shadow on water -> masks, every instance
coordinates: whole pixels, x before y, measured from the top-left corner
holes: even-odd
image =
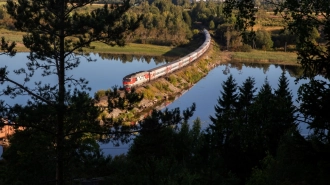
[[[278,67],[283,70],[288,72],[292,78],[293,77],[298,78],[302,76],[303,74],[303,68],[299,66],[295,65],[274,64],[270,64],[251,62],[246,62],[236,61],[234,60],[230,62],[231,68],[234,68],[238,70],[242,70],[244,66],[257,69],[262,69],[263,73],[266,74],[269,70],[270,66],[275,66],[276,68]]]
[[[134,61],[144,61],[149,64],[153,60],[157,65],[161,63],[168,63],[173,61],[190,53],[194,51],[202,45],[205,39],[205,38],[204,34],[196,34],[189,43],[182,45],[174,47],[169,51],[165,53],[161,56],[143,55],[129,54],[120,54],[102,53],[98,53],[99,56],[103,59],[114,60],[118,60],[123,62],[121,63],[131,63]]]
[[[156,56],[140,55],[136,55],[120,54],[102,53],[98,53],[99,56],[103,59],[120,61],[125,64],[126,63],[131,63],[135,61],[144,61],[148,64],[152,61],[154,61],[156,65],[160,64],[161,63],[167,63],[171,62],[175,60],[180,57],[162,56]]]

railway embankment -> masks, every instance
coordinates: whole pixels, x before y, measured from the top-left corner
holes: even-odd
[[[152,81],[136,88],[136,92],[143,94],[144,98],[133,110],[129,111],[125,110],[115,109],[110,113],[104,112],[102,116],[109,118],[110,117],[123,119],[127,124],[133,123],[145,117],[154,109],[160,110],[169,104],[182,95],[203,78],[208,74],[210,70],[219,65],[220,63],[229,61],[231,53],[229,52],[220,52],[219,48],[218,48],[211,43],[211,47],[200,57],[194,62],[188,65],[183,68],[172,73]],[[100,101],[96,104],[103,107],[107,106],[107,97],[102,97]],[[122,95],[124,94],[124,91],[121,91]]]

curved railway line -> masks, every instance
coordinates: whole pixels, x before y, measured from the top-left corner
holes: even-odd
[[[203,32],[205,36],[205,40],[201,46],[199,48],[185,56],[174,61],[158,67],[151,69],[147,71],[141,71],[134,73],[128,75],[123,78],[123,83],[124,89],[129,89],[136,86],[149,82],[155,79],[173,72],[186,66],[194,61],[204,54],[208,49],[210,45],[211,41],[211,38],[209,32],[205,29],[204,28]]]

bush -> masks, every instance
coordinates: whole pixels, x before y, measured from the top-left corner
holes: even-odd
[[[256,33],[255,43],[257,48],[265,50],[268,50],[273,47],[273,43],[270,32],[269,32],[265,30],[257,30]]]
[[[166,91],[170,91],[169,85],[167,84],[166,84],[159,82],[155,82],[154,85],[158,90],[166,92]]]
[[[193,32],[194,36],[195,35],[199,34],[200,31],[198,29],[194,29]]]
[[[100,90],[96,92],[95,91],[94,98],[94,99],[99,100],[101,99],[99,98],[106,96],[106,90]]]
[[[143,91],[143,95],[145,98],[151,100],[149,99],[154,99],[155,95],[150,89],[147,89]]]
[[[170,75],[172,76],[169,76],[168,81],[175,86],[176,86],[178,82],[175,76],[174,75]]]
[[[238,48],[239,51],[244,52],[251,52],[252,51],[252,47],[249,45],[245,44],[241,46]]]
[[[108,111],[104,111],[102,112],[101,112],[97,119],[100,120],[101,120],[105,119],[108,113],[106,112]]]
[[[204,60],[204,61],[198,63],[198,68],[205,73],[209,72],[208,71],[208,62],[209,64],[208,60]]]
[[[215,29],[215,24],[213,20],[212,19],[209,23],[209,29],[211,30]]]

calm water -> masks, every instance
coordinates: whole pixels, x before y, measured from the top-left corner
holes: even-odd
[[[228,65],[221,65],[212,70],[207,76],[200,81],[181,97],[167,107],[170,108],[179,107],[184,108],[190,105],[194,102],[196,103],[196,113],[193,118],[193,120],[199,117],[204,125],[208,125],[210,123],[209,116],[215,114],[214,107],[217,103],[217,100],[222,90],[221,84],[232,74],[236,82],[239,86],[249,77],[255,78],[256,85],[255,87],[259,90],[264,83],[266,79],[273,88],[273,89],[277,88],[279,78],[283,70],[280,66],[270,65],[268,69],[264,70],[264,69],[244,65],[239,69],[230,64]],[[285,71],[285,76],[288,78],[293,97],[296,99],[297,97],[297,90],[301,84],[308,81],[301,81],[296,84],[295,81],[296,78],[291,76],[288,71],[284,69]]]
[[[274,89],[277,88],[279,78],[283,70],[285,70],[285,74],[289,81],[290,86],[294,99],[298,98],[297,97],[297,91],[300,85],[307,82],[306,80],[300,81],[296,85],[295,80],[296,78],[290,75],[291,71],[287,70],[275,65],[263,66],[263,68],[244,65],[238,68],[231,65],[220,65],[209,72],[209,74],[190,89],[180,97],[172,103],[165,108],[171,109],[178,107],[182,110],[187,108],[191,106],[194,101],[196,104],[196,110],[194,115],[191,120],[191,122],[198,117],[202,120],[202,128],[206,128],[210,122],[209,116],[212,115],[213,116],[215,112],[214,107],[217,103],[218,98],[222,89],[221,85],[223,81],[227,79],[230,74],[232,74],[236,81],[239,86],[244,82],[246,78],[250,76],[255,78],[256,86],[259,90],[267,78],[269,83]],[[105,154],[117,155],[118,154],[124,153],[129,149],[129,144],[124,144],[119,147],[113,147],[112,144],[107,144],[103,146]],[[304,124],[300,124],[300,129],[302,134],[304,135],[308,134],[308,130]]]
[[[300,81],[296,85],[294,76],[300,71],[294,68],[272,65],[263,65],[257,66],[253,65],[231,64],[229,65],[221,65],[210,71],[208,75],[180,97],[174,102],[167,106],[167,108],[171,109],[179,106],[181,110],[188,108],[194,101],[196,104],[196,111],[192,119],[193,120],[199,117],[202,121],[202,127],[204,128],[210,123],[209,116],[215,114],[214,107],[220,94],[222,82],[226,80],[231,73],[239,86],[244,82],[246,78],[250,76],[255,78],[257,88],[259,89],[264,83],[266,78],[274,89],[277,88],[279,76],[280,76],[283,70],[285,70],[285,74],[289,81],[294,99],[296,99],[299,86],[307,81]],[[143,59],[130,58],[129,62],[125,61],[123,62],[117,59],[107,59],[93,54],[91,57],[98,60],[95,62],[87,62],[82,59],[80,66],[73,71],[68,72],[67,74],[75,76],[76,78],[83,77],[89,81],[89,85],[92,89],[91,96],[98,90],[103,89],[107,89],[115,85],[122,85],[122,78],[128,74],[142,70],[146,70],[165,63],[165,61],[161,62],[150,59],[147,60]],[[20,53],[11,59],[5,56],[0,56],[0,65],[3,66],[7,65],[10,70],[25,66],[23,61],[26,61],[26,53]],[[128,144],[118,147],[113,147],[112,144],[101,145],[105,154],[110,154],[114,155],[127,152]],[[10,103],[22,103],[26,102],[27,97],[19,97],[14,99],[10,99],[7,97],[0,97]],[[46,83],[52,83],[56,82],[55,77],[40,78],[40,75],[36,74],[36,80],[41,80]],[[308,132],[305,125],[301,124],[300,127],[302,134],[307,134]],[[16,80],[20,79],[11,72],[11,76]]]
[[[95,62],[87,62],[86,59],[82,58],[79,67],[71,71],[67,71],[67,76],[73,76],[77,79],[84,78],[89,81],[89,85],[87,85],[93,89],[90,92],[92,97],[96,91],[103,89],[108,89],[116,85],[121,86],[123,77],[134,72],[143,70],[150,69],[158,65],[161,65],[165,63],[165,61],[161,62],[157,61],[156,63],[152,58],[148,63],[145,59],[130,58],[133,60],[130,62],[123,62],[120,60],[112,60],[103,58],[96,54],[91,54],[92,58],[98,60]],[[18,69],[23,67],[26,68],[24,61],[27,61],[26,57],[28,53],[18,53],[15,57],[11,58],[4,56],[0,56],[0,66],[7,66],[10,72],[8,76],[13,79],[19,82],[23,82],[24,76],[18,76],[12,72],[14,69]],[[53,84],[57,82],[56,77],[54,76],[41,77],[40,72],[37,72],[34,76],[33,80],[27,83],[26,86],[34,86],[34,81],[38,81],[42,80],[43,84],[48,83]],[[26,97],[17,97],[13,99],[6,98],[6,101],[11,104],[14,103],[25,103],[28,98]],[[0,86],[1,89],[6,86]]]

